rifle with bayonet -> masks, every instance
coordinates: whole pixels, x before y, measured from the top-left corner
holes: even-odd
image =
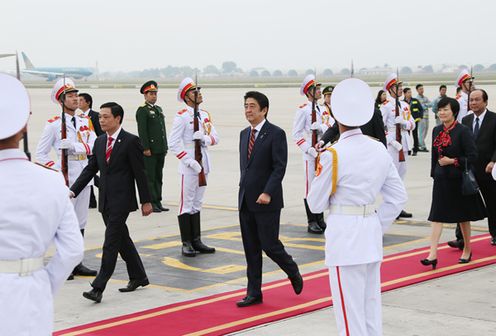
[[[202,163],[202,151],[201,153],[202,141],[199,139],[194,140],[195,144],[195,160],[199,163],[201,167],[201,171],[198,175],[199,179],[199,186],[201,187],[207,185],[205,174]],[[194,101],[194,119],[193,124],[194,132],[199,131],[199,122],[200,116],[199,112],[198,99],[199,92],[197,78],[197,74],[195,77]]]
[[[312,101],[311,120],[311,124],[315,123],[317,120],[316,103],[316,98],[317,82],[315,77],[314,81],[315,80],[312,90],[311,97],[312,95]],[[318,139],[318,131],[316,130],[312,130],[312,136],[311,143],[313,149],[317,143]],[[318,159],[316,157],[315,159],[315,171],[317,168],[317,163]]]
[[[395,95],[395,117],[396,117],[400,116],[400,112],[399,109],[400,105],[399,96],[399,72],[397,69],[397,76],[395,86],[396,90]],[[402,146],[403,146],[402,141],[401,129],[401,125],[400,123],[396,123],[396,141]],[[399,157],[399,162],[404,162],[405,158],[403,148],[401,148],[398,153]]]
[[[62,140],[67,138],[67,130],[65,114],[65,104],[66,92],[65,73],[64,76],[64,80],[63,84],[64,88],[59,99],[62,101],[61,122],[61,138]],[[69,186],[68,173],[68,153],[67,149],[61,149],[61,171],[64,177],[66,185]]]
[[[473,68],[471,65],[470,72],[470,77],[468,85],[467,103],[467,115],[469,110],[470,112],[470,105],[469,107],[470,101],[470,95],[473,88]]]
[[[31,160],[31,154],[29,150],[28,143],[28,136],[27,129],[23,134],[23,148],[28,160]],[[16,57],[16,77],[20,82],[21,80],[20,69],[18,53],[17,50],[15,55]]]

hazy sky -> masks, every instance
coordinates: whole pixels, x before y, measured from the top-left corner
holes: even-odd
[[[319,0],[308,1],[230,0],[177,1],[165,0],[132,1],[96,0],[75,1],[3,0],[0,9],[0,52],[25,51],[35,66],[94,66],[98,60],[100,71],[138,70],[169,65],[203,67],[210,64],[220,66],[223,61],[232,60],[245,70],[259,66],[273,69],[341,68],[349,65],[353,57],[356,68],[385,64],[414,66],[429,64],[456,63],[489,65],[496,62],[495,2],[478,0],[419,0],[415,1]],[[0,59],[0,70],[13,69],[13,59]]]

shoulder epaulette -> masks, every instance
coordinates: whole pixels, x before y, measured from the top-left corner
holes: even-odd
[[[383,105],[387,105],[389,102],[390,101],[386,99],[383,103]]]
[[[299,106],[299,108],[303,108],[303,107],[307,106],[307,103],[304,104]]]
[[[183,113],[187,112],[187,109],[183,109],[179,111],[176,113],[179,115],[185,114]]]
[[[57,172],[59,171],[55,169],[48,166],[42,164],[38,162],[34,162],[34,164],[35,164],[46,169],[56,172]]]
[[[52,123],[57,120],[60,119],[60,116],[55,116],[47,121],[50,123]]]

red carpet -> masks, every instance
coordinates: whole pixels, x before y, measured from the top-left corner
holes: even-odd
[[[121,336],[152,335],[221,335],[326,307],[332,304],[330,294],[327,270],[322,270],[304,275],[304,289],[301,295],[295,296],[288,280],[277,281],[264,285],[264,304],[241,309],[235,306],[235,302],[246,294],[244,289],[165,306],[80,326],[56,332],[55,336],[82,335],[117,335]],[[438,255],[439,261],[436,271],[421,265],[418,261],[427,255],[427,247],[387,256],[382,265],[382,292],[410,285],[448,275],[496,263],[496,248],[489,244],[489,235],[473,236],[473,261],[467,264],[457,264],[461,253],[444,244],[440,246]]]

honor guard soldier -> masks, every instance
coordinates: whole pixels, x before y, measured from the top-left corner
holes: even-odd
[[[210,158],[208,152],[208,147],[218,144],[219,138],[209,113],[198,108],[203,101],[200,89],[191,78],[185,78],[180,84],[177,95],[178,102],[185,102],[186,107],[178,112],[174,119],[172,131],[169,138],[170,147],[172,151],[180,161],[178,169],[180,175],[181,193],[178,219],[182,243],[182,254],[189,257],[193,257],[198,253],[214,253],[215,249],[204,245],[200,238],[200,213],[206,186],[200,186],[200,175],[204,173],[205,181],[211,169]],[[201,163],[195,159],[195,140],[201,141]],[[194,132],[194,125],[195,105],[198,113],[198,131]]]
[[[0,117],[2,124],[0,132],[0,208],[0,285],[2,289],[0,311],[2,318],[0,335],[51,335],[53,330],[53,299],[67,277],[83,257],[84,246],[74,208],[69,199],[69,189],[65,186],[63,176],[57,172],[29,162],[28,157],[18,147],[26,129],[30,112],[29,99],[26,89],[16,78],[0,73]],[[45,266],[44,256],[53,244],[56,251]]]
[[[325,222],[322,213],[313,213],[309,210],[306,198],[310,189],[311,183],[315,174],[315,160],[317,156],[317,152],[312,143],[312,131],[317,131],[318,135],[317,143],[321,135],[330,127],[328,122],[330,117],[322,106],[319,106],[318,101],[322,95],[320,88],[321,84],[315,82],[315,76],[310,74],[303,81],[300,88],[300,94],[307,97],[308,101],[304,104],[300,106],[296,112],[292,131],[293,140],[300,149],[303,155],[305,183],[305,196],[304,201],[307,217],[308,225],[307,232],[321,235],[325,229]],[[316,121],[312,123],[312,109],[314,105],[316,116]]]
[[[468,96],[470,92],[474,89],[473,84],[474,77],[471,76],[469,72],[465,69],[463,69],[458,76],[455,85],[461,89],[460,93],[456,98],[460,106],[460,110],[456,120],[461,123],[463,118],[468,114]]]
[[[405,188],[391,157],[382,143],[362,134],[360,127],[370,120],[374,112],[374,101],[369,86],[359,79],[351,78],[343,81],[336,86],[331,103],[333,114],[340,127],[340,138],[334,145],[320,154],[317,172],[307,199],[311,211],[318,213],[328,209],[325,249],[325,262],[328,267],[336,321],[339,335],[358,335],[377,336],[382,335],[380,263],[383,257],[383,235],[402,209],[407,199]],[[378,193],[382,194],[382,203],[377,209],[374,205]]]
[[[323,113],[323,123],[327,125],[328,127],[332,127],[334,125],[335,121],[332,115],[330,104],[332,93],[334,86],[330,85],[331,86],[327,86],[322,90],[322,94],[324,97],[324,101],[323,108],[324,106],[325,110]]]
[[[158,84],[154,81],[148,81],[141,86],[140,93],[144,95],[145,103],[136,110],[136,117],[139,136],[144,148],[145,162],[145,168],[152,200],[153,212],[169,211],[169,209],[164,207],[161,202],[162,198],[163,174],[164,163],[168,148],[165,124],[165,117],[161,107],[155,104],[157,100]]]
[[[415,129],[415,121],[412,115],[408,104],[399,98],[403,95],[402,86],[402,82],[397,80],[397,74],[393,73],[386,78],[383,89],[391,96],[382,104],[380,108],[386,131],[386,135],[387,149],[391,156],[401,178],[404,180],[407,170],[407,164],[406,160],[409,151],[413,149],[413,141],[409,133]],[[412,214],[402,210],[398,217],[411,218]],[[401,141],[397,141],[396,134],[396,128],[398,124],[401,130]],[[400,161],[399,156],[399,151],[403,151],[404,161]],[[396,117],[396,104],[398,104],[399,115]]]
[[[48,120],[40,138],[36,151],[36,160],[43,165],[57,170],[61,170],[61,150],[66,148],[68,163],[68,186],[72,185],[89,161],[87,157],[92,154],[92,150],[96,135],[92,129],[90,117],[82,115],[77,116],[75,112],[78,107],[78,92],[73,81],[68,78],[62,78],[57,81],[52,90],[52,101],[63,108],[66,125],[66,138],[62,140],[61,131],[62,125],[61,116],[57,115]],[[92,181],[77,197],[72,199],[72,201],[79,223],[80,230],[83,237],[88,217],[88,208],[90,196],[90,186],[94,184]],[[73,275],[95,276],[97,272],[88,268],[81,263],[73,270]],[[57,161],[53,161],[49,155],[53,147],[57,154]]]

